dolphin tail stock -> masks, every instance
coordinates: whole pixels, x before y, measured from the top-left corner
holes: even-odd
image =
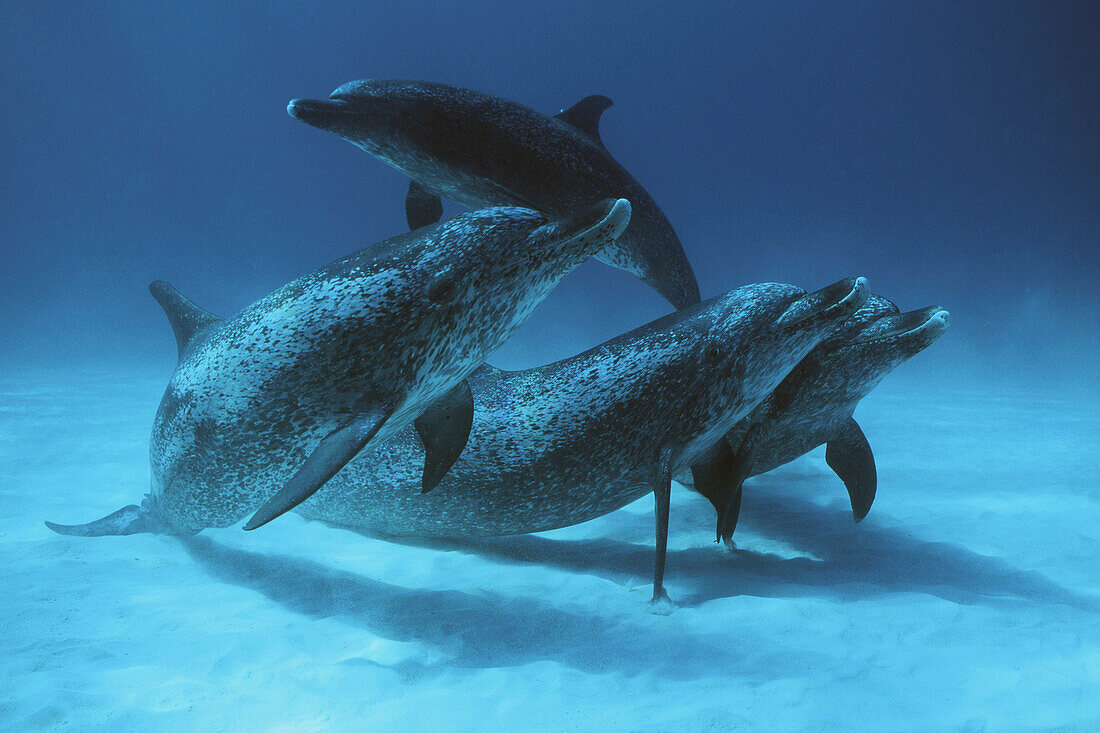
[[[596,258],[633,274],[655,290],[676,308],[681,309],[700,302],[699,288],[693,271],[680,242],[671,225],[654,203],[652,207],[640,207],[636,215],[639,221],[633,225],[633,233],[647,231],[648,235],[627,236],[619,239]],[[600,136],[599,125],[602,114],[614,104],[608,96],[596,94],[584,98],[553,116],[556,120],[572,128],[603,150],[607,150]]]
[[[154,512],[155,502],[148,494],[141,505],[128,505],[97,520],[83,524],[67,525],[45,521],[45,525],[54,532],[62,535],[91,537],[106,536],[117,536],[144,533],[166,534],[166,527]]]
[[[679,252],[671,252],[668,260],[662,265],[660,269],[643,275],[642,280],[656,291],[678,310],[694,305],[702,301],[698,285],[693,272],[681,249]]]
[[[610,244],[595,257],[600,261],[632,274],[657,292],[678,310],[701,302],[699,287],[692,267],[674,230],[662,214],[647,207],[637,207],[635,216],[625,234]]]

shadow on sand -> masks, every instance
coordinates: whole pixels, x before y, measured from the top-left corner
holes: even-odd
[[[959,604],[1010,605],[1024,601],[1067,605],[1090,613],[1100,613],[1100,600],[1070,591],[1037,572],[1023,571],[999,559],[980,555],[954,544],[922,541],[896,528],[879,528],[865,523],[854,527],[850,512],[839,505],[827,507],[780,492],[766,483],[747,488],[739,531],[744,538],[746,531],[781,541],[814,557],[789,557],[737,549],[731,552],[715,544],[668,552],[666,585],[679,606],[695,606],[710,600],[741,595],[763,597],[831,597],[841,599],[862,599],[890,593],[925,593]],[[621,512],[611,525],[617,535],[631,538],[629,542],[608,539],[562,540],[535,535],[492,538],[421,540],[386,538],[405,544],[473,553],[500,562],[536,563],[594,575],[625,585],[639,585],[652,576],[652,525],[649,517]],[[697,534],[700,526],[709,526],[715,520],[710,505],[701,499],[674,507],[670,537],[681,531]],[[817,477],[784,475],[785,483]]]
[[[766,669],[748,657],[662,627],[663,618],[640,612],[637,618],[623,620],[566,611],[542,600],[488,593],[476,594],[450,590],[410,589],[370,579],[299,558],[253,552],[225,546],[202,536],[178,538],[189,555],[216,578],[256,590],[291,611],[317,618],[336,618],[388,639],[429,643],[452,659],[431,667],[405,665],[393,668],[407,678],[414,678],[450,667],[475,668],[514,666],[549,660],[589,673],[634,675],[651,674],[673,679],[695,679],[713,676],[717,668],[746,679],[763,681],[777,675],[794,674],[806,664],[806,654],[781,655]]]
[[[774,679],[813,663],[804,649],[792,654],[771,654],[764,670],[758,657],[738,651],[777,645],[777,639],[740,638],[737,650],[709,643],[647,614],[621,619],[561,609],[548,600],[488,593],[403,588],[298,558],[235,549],[198,536],[179,539],[190,556],[217,578],[256,590],[280,605],[307,616],[337,618],[389,639],[430,643],[452,659],[438,665],[394,668],[408,679],[450,667],[479,668],[520,665],[548,659],[588,673],[652,674],[674,679],[710,678],[718,668],[747,680]],[[669,552],[667,584],[679,606],[696,606],[709,600],[743,595],[765,597],[825,597],[856,600],[892,593],[924,593],[957,603],[1013,608],[1027,602],[1061,604],[1100,614],[1098,599],[1073,593],[1035,572],[1022,571],[998,559],[979,555],[957,545],[920,541],[897,529],[862,526],[854,529],[848,511],[758,489],[744,499],[743,528],[765,537],[778,539],[815,557],[792,557],[707,546]],[[602,577],[624,585],[641,585],[651,576],[653,557],[648,516],[621,512],[600,526],[637,542],[604,539],[564,540],[531,535],[485,539],[417,541],[401,540],[407,544],[472,553],[495,562],[534,563]],[[702,521],[713,522],[713,511],[703,502],[681,502],[673,531],[697,533]]]

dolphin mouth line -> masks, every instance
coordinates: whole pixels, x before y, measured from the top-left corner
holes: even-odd
[[[890,341],[899,340],[929,332],[934,333],[942,333],[950,324],[950,315],[947,310],[937,306],[910,312],[900,315],[885,316],[884,318],[898,318],[900,322],[886,331],[886,333],[865,338],[858,338],[851,341],[852,346],[863,346]]]

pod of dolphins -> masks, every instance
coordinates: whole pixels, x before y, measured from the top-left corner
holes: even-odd
[[[437,83],[372,79],[342,85],[326,100],[293,100],[287,108],[292,117],[338,135],[410,177],[405,211],[411,231],[366,247],[295,280],[226,319],[196,306],[161,280],[149,286],[177,336],[179,361],[158,408],[150,440],[151,490],[141,502],[84,525],[45,524],[62,535],[97,536],[152,532],[183,535],[248,520],[243,529],[254,530],[288,511],[384,536],[457,537],[528,533],[568,526],[609,513],[652,492],[655,503],[654,601],[667,599],[663,584],[671,484],[674,479],[706,496],[716,510],[716,538],[732,546],[744,481],[826,444],[826,461],[846,486],[857,523],[871,508],[877,486],[874,456],[852,414],[860,400],[894,367],[927,347],[948,328],[948,312],[935,306],[902,314],[891,302],[869,292],[864,278],[848,278],[811,293],[786,284],[756,283],[701,302],[696,280],[672,226],[647,192],[606,150],[597,127],[611,100],[593,95],[551,117],[504,99]],[[485,363],[569,271],[592,257],[637,276],[678,310],[575,356],[541,367],[508,373]],[[471,211],[441,223],[443,197],[465,205]]]

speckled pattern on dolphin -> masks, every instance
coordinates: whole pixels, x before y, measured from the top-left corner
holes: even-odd
[[[451,452],[447,467],[465,444],[473,408],[465,377],[513,332],[565,274],[622,233],[630,218],[628,201],[605,201],[560,222],[528,209],[491,207],[369,246],[294,281],[224,321],[190,303],[164,282],[150,288],[166,311],[177,336],[180,360],[161,402],[151,435],[151,500],[87,525],[50,527],[62,533],[92,535],[155,530],[182,534],[231,524],[275,493],[251,520],[255,527],[304,499],[370,442],[379,443],[413,423],[428,449],[424,477],[433,466],[432,452]]]
[[[660,598],[671,474],[688,468],[769,393],[802,358],[860,306],[867,292],[863,279],[853,278],[808,295],[792,285],[762,284],[744,287],[665,317],[576,356],[543,367],[510,373],[483,366],[472,378],[475,412],[469,445],[437,488],[422,496],[416,492],[422,450],[414,432],[407,430],[351,463],[297,511],[304,515],[391,536],[457,536],[513,534],[546,530],[578,523],[605,514],[654,491],[657,504],[657,558],[654,592]]]
[[[600,199],[624,197],[631,201],[634,215],[624,235],[596,257],[643,280],[678,308],[700,301],[696,280],[674,229],[650,195],[606,150],[598,132],[599,117],[612,103],[606,96],[592,95],[552,117],[502,98],[434,82],[398,80],[359,80],[342,85],[326,100],[292,100],[287,111],[296,119],[336,134],[406,174],[411,180],[405,207],[411,228],[437,221],[442,212],[440,196],[472,208],[489,205],[521,205],[559,217]]]
[[[708,459],[676,479],[695,487],[711,501],[718,513],[716,535],[729,545],[739,516],[743,480],[766,472],[795,459],[822,444],[827,444],[826,461],[843,481],[849,493],[855,521],[862,520],[870,509],[877,490],[877,476],[873,453],[863,433],[852,416],[857,405],[892,369],[929,346],[945,332],[950,321],[947,311],[935,306],[901,314],[894,303],[875,295],[835,334],[811,351],[763,402],[725,436]]]

